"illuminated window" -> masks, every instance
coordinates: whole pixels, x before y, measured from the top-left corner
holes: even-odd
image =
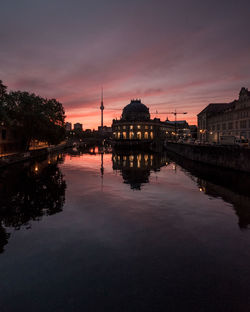
[[[123,159],[124,160],[128,159],[127,158],[124,154]]]
[[[154,136],[153,133],[154,132],[150,132],[150,137],[152,140]]]
[[[133,139],[134,137],[134,132],[129,132],[129,139]]]
[[[119,131],[117,134],[117,138],[120,139],[121,135],[121,133]]]
[[[153,166],[153,155],[150,155],[150,165]]]
[[[145,129],[148,129],[148,127],[149,126],[145,125]]]
[[[130,155],[129,158],[130,161],[133,161],[134,160],[134,156],[132,155]]]
[[[130,125],[130,129],[132,130],[133,129],[133,125]]]
[[[119,131],[120,130],[120,126],[118,126]]]
[[[136,126],[138,127],[136,128],[141,129],[141,126],[139,125]]]
[[[144,139],[148,139],[148,132],[145,132],[144,135]]]
[[[137,168],[141,168],[141,162],[142,158],[141,154],[139,154],[136,156],[137,162]]]
[[[126,129],[126,126],[124,124],[123,129]]]
[[[126,132],[123,132],[123,139],[126,139],[127,135],[126,136]]]
[[[141,132],[137,132],[137,139],[141,139]]]
[[[150,126],[150,129],[153,129],[153,126]]]
[[[145,162],[149,161],[148,160],[148,154],[145,154],[144,157]]]

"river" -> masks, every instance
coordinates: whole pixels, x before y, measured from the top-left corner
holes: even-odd
[[[166,153],[150,154],[145,152],[119,153],[95,148],[87,152],[73,150],[66,153],[52,155],[47,158],[10,167],[0,172],[0,274],[1,278],[0,299],[1,312],[30,311],[191,311],[248,311],[250,307],[250,232],[248,228],[250,223],[250,176],[202,165]]]

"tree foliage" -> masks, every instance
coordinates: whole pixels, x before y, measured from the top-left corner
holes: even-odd
[[[50,144],[57,144],[63,140],[65,136],[65,129],[64,125],[65,113],[62,104],[55,99],[46,99],[31,93],[18,91],[14,91],[7,93],[6,88],[0,80],[0,120],[13,128],[15,128],[22,139],[22,143],[23,149],[28,150],[31,140],[35,140],[48,142]]]
[[[6,108],[7,102],[6,104],[7,98],[7,87],[4,85],[3,84],[1,80],[0,81],[0,126],[1,124],[1,123],[7,120],[7,115]]]

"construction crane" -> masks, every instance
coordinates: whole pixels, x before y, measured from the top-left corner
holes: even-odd
[[[187,114],[187,112],[178,112],[177,113],[176,108],[174,112],[163,112],[158,114],[165,114],[165,115],[172,114],[175,116],[175,137],[176,139],[177,127],[177,123],[176,125],[177,119],[177,115],[182,114]],[[156,110],[157,114],[159,113],[157,112]]]

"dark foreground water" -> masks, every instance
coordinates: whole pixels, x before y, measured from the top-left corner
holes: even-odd
[[[96,153],[81,154],[75,151],[64,155],[55,155],[43,160],[10,168],[0,173],[0,312],[29,311],[219,311],[250,311],[250,232],[248,228],[250,221],[250,176],[210,168],[164,154],[152,155],[145,153],[124,154]]]

